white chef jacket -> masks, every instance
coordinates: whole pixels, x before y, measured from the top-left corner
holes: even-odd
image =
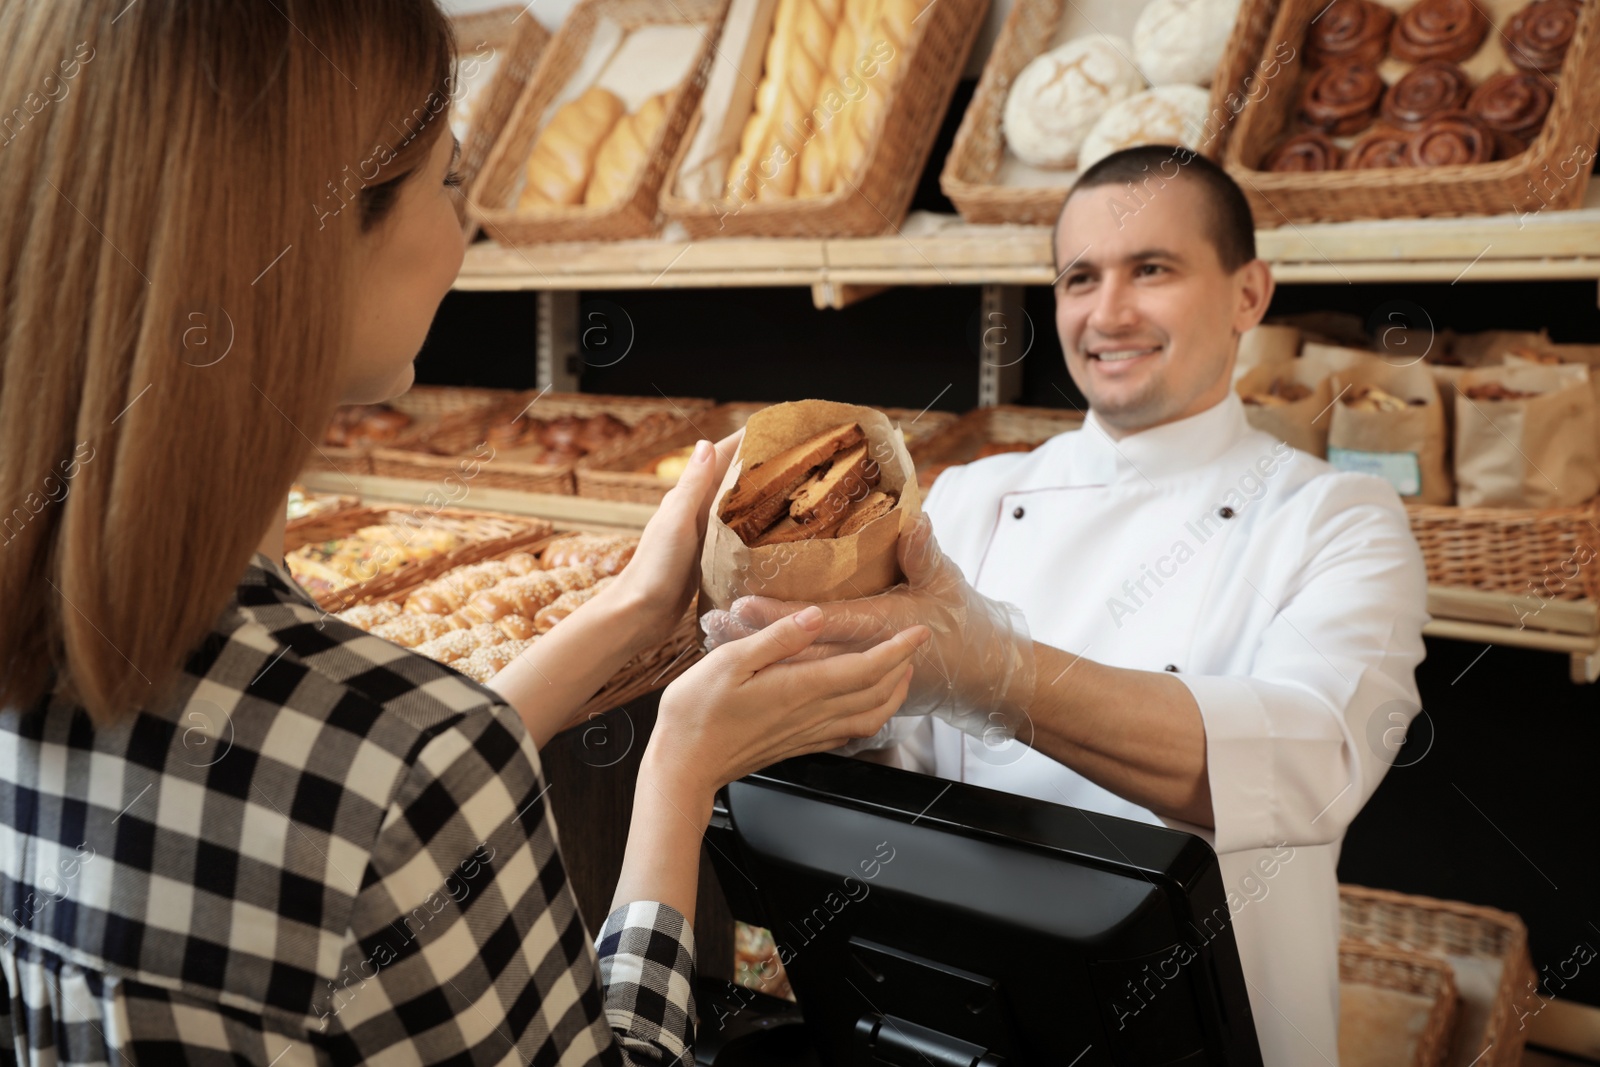
[[[1337,1064],[1339,923],[1336,866],[1345,829],[1378,786],[1407,723],[1420,708],[1413,670],[1425,654],[1420,630],[1427,620],[1425,567],[1398,497],[1389,484],[1368,475],[1343,473],[1250,427],[1236,394],[1195,416],[1112,441],[1091,412],[1082,431],[1060,434],[1031,453],[998,455],[943,473],[924,502],[940,546],[980,593],[1021,607],[1034,640],[1116,667],[1172,672],[1189,687],[1202,715],[1215,830],[1166,819],[1097,786],[1063,765],[1019,743],[996,748],[927,717],[894,720],[892,763],[948,778],[1196,833],[1217,851],[1266,1065]]]

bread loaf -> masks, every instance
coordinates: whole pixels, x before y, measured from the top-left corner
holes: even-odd
[[[1152,85],[1178,84],[1211,85],[1237,18],[1240,0],[1153,0],[1140,14],[1132,33],[1133,61]]]
[[[1002,114],[1002,127],[1007,143],[1018,158],[1035,167],[1065,169],[1075,165],[1085,138],[1111,106],[1138,93],[1144,86],[1144,79],[1128,58],[1132,46],[1125,40],[1096,33],[1075,39],[1035,58],[1015,77]]]
[[[1146,144],[1180,145],[1197,150],[1206,142],[1205,128],[1209,115],[1209,92],[1192,85],[1166,85],[1144,91],[1119,102],[1106,110],[1084,139],[1077,161],[1080,170],[1086,169],[1106,156],[1123,149]]]
[[[834,31],[842,11],[839,0],[779,0],[754,109],[746,124],[739,149],[730,166],[726,196],[744,201],[792,196],[799,182],[798,156],[808,136],[811,109],[821,87],[831,51]]]
[[[830,63],[831,78],[813,109],[822,129],[806,148],[821,161],[814,165],[802,155],[802,182],[812,175],[817,195],[833,192],[855,181],[872,145],[879,136],[891,96],[895,71],[905,64],[912,37],[927,0],[859,0],[847,4]]]
[[[666,93],[650,97],[638,111],[619,120],[597,152],[591,178],[584,196],[585,206],[608,206],[625,198],[650,157],[650,151],[667,117]]]
[[[518,204],[519,210],[536,210],[553,206],[573,206],[583,202],[599,148],[623,114],[624,106],[618,96],[596,85],[559,108],[539,136],[526,167],[527,182]]]

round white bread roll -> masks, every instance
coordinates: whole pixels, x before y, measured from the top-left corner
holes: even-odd
[[[1139,69],[1152,85],[1188,84],[1209,86],[1212,82],[1235,23],[1241,0],[1152,0],[1140,15],[1133,30],[1131,55]]]
[[[1129,58],[1132,46],[1123,38],[1093,33],[1068,42],[1035,58],[1015,77],[1003,110],[1002,129],[1011,150],[1023,161],[1035,167],[1064,170],[1073,166],[1085,137],[1108,107],[1139,92],[1146,84]]]
[[[1104,157],[1122,149],[1147,144],[1175,144],[1198,150],[1204,147],[1210,95],[1208,91],[1192,85],[1168,85],[1150,89],[1117,103],[1100,118],[1085,139],[1078,158],[1079,170],[1085,170]]]

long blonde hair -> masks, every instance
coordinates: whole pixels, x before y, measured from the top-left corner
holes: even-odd
[[[51,0],[0,5],[0,109],[0,179],[0,704],[27,707],[54,690],[69,694],[103,724],[163,698],[185,659],[216,621],[332,411],[351,324],[347,301],[356,240],[381,220],[400,182],[424,161],[446,121],[454,44],[433,0]]]

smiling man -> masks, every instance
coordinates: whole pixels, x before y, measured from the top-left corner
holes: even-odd
[[[1269,268],[1256,257],[1249,206],[1233,181],[1213,164],[1182,149],[1146,146],[1114,154],[1083,173],[1057,223],[1056,323],[1070,374],[1092,407],[1082,430],[1058,435],[1031,453],[991,457],[942,474],[923,505],[929,519],[902,535],[901,558],[909,583],[876,598],[826,605],[825,640],[850,645],[919,621],[934,629],[899,720],[871,743],[880,759],[944,777],[1197,833],[1217,850],[1265,1062],[1270,1065],[1337,1064],[1339,918],[1336,868],[1343,835],[1390,765],[1395,743],[1419,708],[1413,670],[1423,656],[1426,574],[1399,499],[1385,481],[1335,470],[1251,428],[1229,382],[1240,336],[1263,318],[1274,290]],[[706,618],[713,641],[735,639],[780,617],[794,606],[750,597]],[[1135,1026],[1145,990],[1129,990],[1116,1010]]]

